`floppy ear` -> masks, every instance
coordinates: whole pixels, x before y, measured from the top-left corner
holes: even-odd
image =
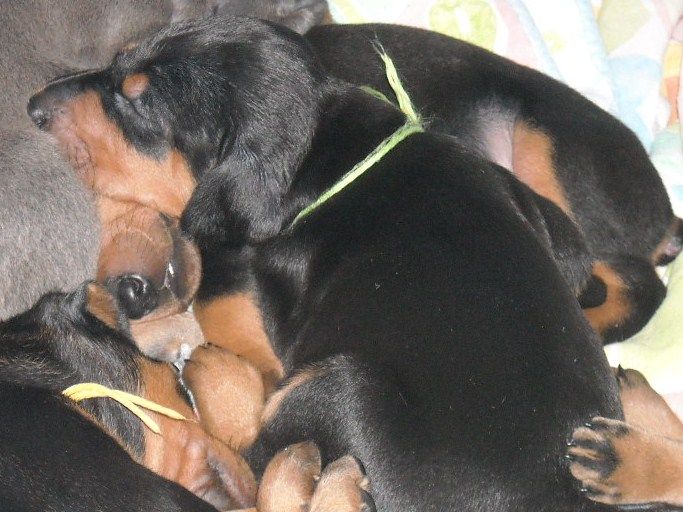
[[[201,250],[223,247],[237,247],[260,242],[276,235],[281,229],[283,217],[280,201],[283,193],[279,184],[260,169],[258,160],[244,157],[242,152],[234,152],[227,155],[225,160],[202,176],[181,218],[182,230],[192,237]]]
[[[253,0],[248,1],[242,0],[212,0],[214,14],[243,15],[257,17],[281,24],[301,34],[306,32],[315,25],[320,24],[328,13],[328,6],[326,0]]]

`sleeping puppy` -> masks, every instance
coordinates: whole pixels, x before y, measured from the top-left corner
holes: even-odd
[[[89,150],[82,164],[102,193],[129,199],[139,186],[162,212],[187,203],[181,223],[200,248],[203,269],[198,318],[218,331],[222,322],[221,301],[248,301],[265,337],[254,362],[264,373],[283,374],[289,379],[268,401],[261,433],[248,454],[259,475],[272,455],[289,443],[310,439],[320,446],[324,462],[349,452],[361,459],[367,468],[379,510],[606,510],[574,489],[562,455],[571,431],[587,416],[622,418],[616,387],[598,339],[587,322],[568,284],[587,280],[587,261],[573,223],[559,208],[515,179],[510,173],[463,147],[454,137],[429,131],[410,135],[352,183],[294,225],[294,218],[407,121],[404,114],[388,103],[328,74],[303,39],[288,30],[261,22],[227,18],[174,26],[119,54],[109,67],[63,79],[32,99],[31,107],[44,113],[44,128]],[[192,391],[217,403],[224,398],[217,389],[188,382]],[[204,420],[212,410],[198,408]],[[56,126],[72,126],[68,134]]]
[[[163,480],[159,476],[168,478],[223,508],[250,506],[254,500],[255,482],[248,468],[236,453],[204,432],[196,422],[157,418],[162,431],[161,436],[146,430],[138,419],[112,399],[93,399],[75,403],[60,395],[61,391],[76,383],[93,382],[142,396],[175,409],[189,419],[195,414],[175,390],[175,378],[169,366],[147,360],[136,350],[127,333],[127,320],[117,306],[113,296],[98,284],[86,283],[71,294],[55,293],[45,296],[31,309],[0,324],[0,386],[5,406],[5,419],[0,428],[3,438],[0,454],[3,482],[0,502],[4,510],[143,510],[213,510],[177,486]],[[140,464],[154,470],[157,475],[143,468]]]
[[[105,65],[119,48],[174,21],[226,12],[250,13],[282,21],[299,30],[304,30],[323,18],[326,8],[325,0],[262,0],[246,2],[239,0],[121,0],[113,3],[96,0],[27,0],[19,2],[0,2],[0,153],[0,319],[6,318],[27,308],[48,290],[71,289],[84,280],[93,278],[96,272],[100,238],[94,200],[74,176],[71,167],[61,155],[51,138],[35,131],[25,112],[25,105],[30,95],[48,80],[74,70]]]
[[[682,250],[683,222],[674,217],[666,191],[646,152],[634,134],[619,121],[565,85],[545,75],[462,41],[419,29],[382,25],[317,27],[305,36],[332,75],[359,85],[369,85],[392,98],[381,64],[373,55],[372,44],[378,41],[392,57],[418,110],[429,120],[432,128],[455,136],[467,147],[510,170],[535,191],[561,207],[578,225],[595,260],[592,279],[580,297],[590,322],[607,342],[622,340],[638,331],[649,319],[664,298],[665,289],[655,271],[655,266],[669,263]]]
[[[590,423],[575,430],[568,451],[571,473],[579,482],[584,493],[593,500],[604,503],[623,506],[651,505],[647,510],[664,510],[674,506],[678,510],[683,510],[683,424],[663,399],[649,385],[646,379],[635,370],[624,370],[620,368],[616,371],[625,418],[625,422],[599,417],[593,418]]]
[[[320,453],[310,442],[293,446],[276,456],[264,475],[257,497],[254,476],[239,455],[223,443],[207,434],[197,423],[193,412],[179,393],[171,367],[144,359],[133,345],[126,328],[126,320],[112,295],[91,281],[70,294],[54,293],[43,297],[32,309],[0,324],[0,389],[4,418],[0,425],[0,509],[33,512],[49,510],[152,511],[216,511],[212,506],[193,495],[188,490],[221,509],[257,506],[253,511],[301,512],[302,505],[315,504],[310,510],[324,511],[337,504],[344,506],[365,500],[371,506],[368,482],[358,462],[345,456],[321,471]],[[74,403],[61,394],[66,387],[83,382],[93,382],[143,396],[182,413],[189,421],[181,421],[150,413],[161,427],[160,435],[144,429],[140,421],[116,402],[106,397]],[[232,368],[222,367],[228,376]]]
[[[417,105],[431,121],[433,128],[455,135],[470,148],[511,170],[534,190],[557,204],[577,223],[594,259],[592,278],[576,290],[590,322],[606,341],[620,340],[638,331],[651,316],[663,299],[665,290],[654,269],[654,265],[668,263],[681,251],[683,224],[673,216],[665,190],[646,153],[633,134],[615,119],[567,87],[545,76],[462,42],[421,30],[402,27],[373,25],[365,27],[318,27],[306,35],[331,73],[358,84],[368,84],[390,95],[372,50],[372,43],[376,38],[391,52]],[[425,68],[445,70],[433,77],[422,72]],[[128,93],[135,94],[135,80],[128,81]],[[194,187],[190,181],[183,196]],[[179,207],[170,204],[169,209],[177,211]],[[212,329],[209,334],[223,337]],[[225,314],[236,316],[223,307]],[[416,54],[414,48],[426,49]]]

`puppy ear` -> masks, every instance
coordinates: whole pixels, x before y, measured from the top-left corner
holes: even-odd
[[[282,226],[282,214],[280,204],[281,193],[279,185],[263,178],[269,173],[259,172],[257,161],[244,158],[232,153],[219,165],[202,176],[181,218],[182,230],[189,235],[202,250],[228,246],[235,247],[260,242],[277,234]]]
[[[305,34],[310,29],[314,26],[322,23],[326,16],[329,14],[327,2],[324,0],[282,0],[275,1],[276,7],[276,17],[269,20],[283,25],[301,34]]]
[[[87,282],[78,291],[82,298],[84,311],[96,318],[110,328],[116,330],[122,327],[122,315],[117,303],[116,299],[107,289],[95,282]]]
[[[329,12],[327,2],[323,0],[257,0],[253,1],[235,0],[212,0],[214,14],[243,15],[255,17],[281,24],[301,34],[305,33],[312,27],[321,23]]]

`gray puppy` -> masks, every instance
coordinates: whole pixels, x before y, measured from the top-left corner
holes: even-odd
[[[283,23],[300,32],[304,32],[323,18],[327,11],[326,0],[119,0],[110,2],[101,0],[24,0],[0,2],[0,320],[25,309],[46,291],[71,288],[95,275],[99,245],[99,227],[92,195],[76,178],[69,164],[60,154],[53,140],[35,128],[26,113],[26,105],[31,94],[49,80],[73,70],[97,67],[109,61],[115,52],[127,43],[150,33],[173,21],[222,13],[255,16]]]

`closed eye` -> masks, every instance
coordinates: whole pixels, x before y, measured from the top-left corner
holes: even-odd
[[[138,98],[130,100],[119,92],[114,92],[114,98],[116,106],[120,111],[125,112],[136,114],[146,120],[148,120],[148,117],[142,101]]]

